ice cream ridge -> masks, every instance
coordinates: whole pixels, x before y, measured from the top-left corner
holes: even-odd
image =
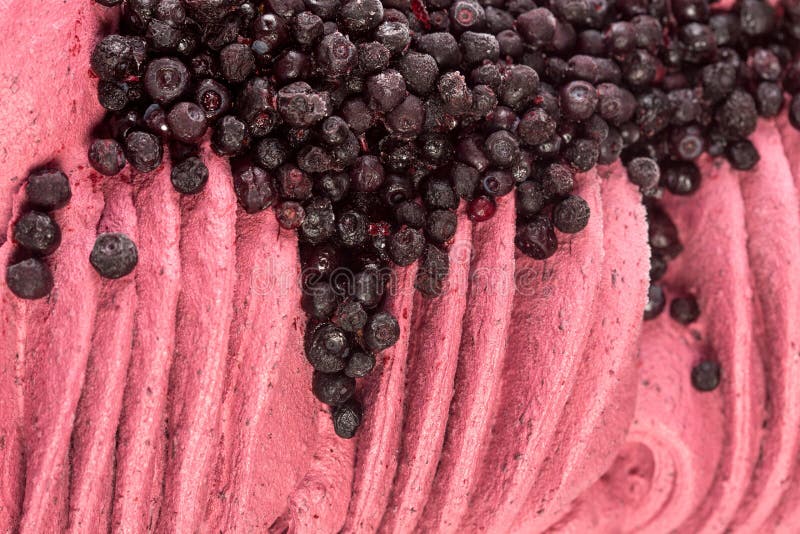
[[[621,0],[78,0],[66,3],[5,0],[0,25],[0,532],[541,533],[795,533],[800,528],[800,153],[800,3]]]

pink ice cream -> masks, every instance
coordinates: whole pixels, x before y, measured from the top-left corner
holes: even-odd
[[[593,210],[588,229],[563,243],[555,257],[539,263],[514,251],[514,195],[503,198],[494,219],[474,226],[461,214],[446,292],[436,300],[425,299],[413,290],[414,268],[399,270],[390,308],[401,321],[401,341],[380,356],[378,368],[364,384],[365,421],[356,440],[341,440],[332,433],[328,410],[310,394],[310,369],[302,353],[304,317],[299,307],[297,245],[293,234],[280,229],[270,211],[249,216],[237,208],[226,163],[205,152],[212,173],[206,191],[193,199],[176,195],[165,170],[103,179],[85,166],[90,128],[102,117],[87,70],[89,53],[109,20],[109,12],[88,0],[39,4],[10,0],[0,24],[3,40],[0,70],[0,229],[20,213],[25,175],[33,168],[53,160],[71,175],[72,203],[55,214],[63,230],[63,245],[50,261],[57,284],[48,300],[20,302],[0,283],[0,532],[389,532],[796,532],[800,527],[800,182],[800,135],[783,121],[762,123],[754,139],[763,159],[753,172],[734,172],[724,163],[703,161],[704,184],[692,199],[666,199],[687,251],[671,264],[664,286],[670,296],[690,290],[699,296],[703,316],[688,329],[665,317],[641,325],[649,265],[645,211],[619,165],[581,175],[578,188]],[[118,281],[101,280],[87,261],[97,231],[125,231],[137,241],[141,260],[134,274]],[[723,383],[714,393],[697,393],[689,383],[691,365],[708,354],[721,359]],[[13,248],[7,229],[0,239],[0,275]]]

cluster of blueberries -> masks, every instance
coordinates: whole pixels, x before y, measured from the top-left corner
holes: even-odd
[[[800,128],[800,0],[785,0],[778,10],[762,0],[740,0],[731,10],[715,12],[708,0],[346,0],[96,0],[104,6],[122,6],[120,33],[102,38],[91,55],[91,68],[98,78],[98,99],[109,112],[87,156],[101,174],[115,176],[129,163],[139,172],[153,172],[169,154],[173,187],[184,195],[201,193],[209,176],[197,146],[208,137],[214,153],[231,159],[232,185],[242,209],[251,215],[272,207],[281,227],[298,231],[303,272],[303,307],[309,316],[305,352],[314,369],[313,394],[333,408],[334,428],[341,437],[353,437],[361,421],[362,409],[354,398],[355,380],[374,369],[375,354],[392,346],[400,336],[397,319],[382,309],[391,266],[419,263],[415,286],[425,295],[438,296],[449,271],[448,251],[457,227],[457,208],[463,199],[467,216],[476,223],[493,217],[497,197],[515,193],[517,212],[516,246],[522,253],[543,261],[554,254],[563,235],[583,231],[591,215],[587,202],[573,193],[575,175],[621,159],[632,182],[640,187],[650,217],[651,287],[645,319],[657,316],[667,305],[658,282],[681,247],[675,226],[658,204],[663,194],[691,195],[702,180],[695,161],[703,152],[727,158],[736,169],[751,169],[760,158],[749,138],[759,117],[775,117],[790,93],[789,120]],[[690,323],[700,314],[695,300],[673,300],[673,318]]]

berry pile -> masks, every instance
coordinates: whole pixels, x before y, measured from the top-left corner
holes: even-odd
[[[210,135],[212,151],[230,159],[235,194],[248,214],[272,207],[281,226],[299,232],[303,273],[303,307],[309,316],[305,351],[315,370],[312,389],[319,399],[333,406],[336,433],[351,438],[361,419],[361,407],[352,399],[356,378],[370,373],[377,353],[393,345],[400,334],[397,320],[381,308],[391,265],[407,266],[420,261],[416,287],[426,295],[437,296],[448,273],[447,249],[456,231],[456,209],[463,198],[469,218],[478,223],[493,217],[497,197],[516,192],[518,249],[534,259],[548,259],[558,249],[559,235],[583,231],[591,215],[587,201],[573,194],[575,174],[621,159],[645,198],[651,223],[652,285],[645,319],[657,316],[667,306],[662,289],[656,284],[681,247],[674,225],[657,203],[664,191],[687,196],[700,186],[700,173],[694,162],[703,152],[727,157],[736,169],[751,169],[760,157],[748,138],[759,116],[772,117],[781,111],[785,91],[794,94],[789,111],[791,122],[800,128],[800,59],[793,57],[800,37],[800,2],[789,0],[777,11],[761,0],[741,0],[731,12],[713,13],[707,0],[542,0],[268,0],[97,0],[105,6],[122,5],[121,34],[104,37],[92,54],[91,66],[98,79],[98,100],[109,111],[105,135],[92,144],[88,158],[98,172],[115,176],[129,163],[143,173],[159,168],[168,143],[174,189],[187,195],[201,192],[209,174],[196,146]]]

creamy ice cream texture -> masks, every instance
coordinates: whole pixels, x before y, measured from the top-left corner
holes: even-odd
[[[88,70],[88,55],[99,34],[112,24],[109,12],[89,1],[32,3],[11,0],[0,23],[3,42],[0,62],[0,229],[20,214],[27,171],[52,161],[70,174],[74,199],[55,215],[63,230],[63,246],[50,260],[57,286],[47,300],[25,303],[0,286],[0,532],[340,532],[724,532],[796,532],[800,527],[800,166],[800,135],[783,120],[762,123],[753,139],[763,159],[753,172],[735,172],[722,162],[703,161],[704,184],[694,198],[666,200],[687,249],[670,267],[665,283],[669,295],[696,292],[703,314],[700,321],[686,328],[665,317],[641,324],[649,264],[645,212],[618,164],[582,175],[578,185],[594,214],[587,230],[565,242],[554,258],[541,263],[514,253],[514,195],[501,199],[495,218],[474,226],[461,215],[447,291],[431,301],[413,291],[414,268],[400,269],[389,306],[402,323],[401,341],[380,356],[377,370],[364,384],[365,422],[355,441],[334,436],[327,411],[310,393],[310,368],[302,354],[303,317],[296,280],[300,268],[294,234],[280,229],[270,211],[250,217],[237,208],[226,163],[206,151],[211,180],[200,196],[179,198],[170,185],[167,170],[102,179],[87,167],[85,152],[91,128],[102,118]],[[87,261],[97,231],[125,231],[139,243],[140,263],[133,275],[117,281],[101,280]],[[704,356],[720,358],[724,378],[717,392],[701,394],[690,388],[689,369]],[[13,252],[9,229],[0,236],[0,273]]]

